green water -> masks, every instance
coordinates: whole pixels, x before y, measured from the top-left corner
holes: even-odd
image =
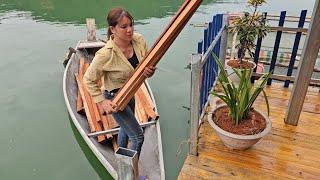
[[[30,179],[34,180],[53,179],[77,180],[94,179],[112,179],[88,148],[69,119],[62,93],[62,78],[64,69],[61,63],[68,47],[76,44],[78,40],[85,38],[86,32],[84,24],[86,17],[95,17],[99,28],[97,35],[102,38],[105,34],[105,13],[113,6],[123,6],[131,12],[137,21],[135,29],[144,35],[150,47],[182,3],[182,0],[175,1],[163,0],[141,0],[129,1],[97,0],[93,1],[79,0],[0,0],[0,115],[0,179],[7,180]],[[150,82],[159,107],[166,175],[167,180],[176,179],[186,155],[187,145],[182,145],[182,151],[178,156],[176,153],[181,142],[188,139],[189,125],[189,112],[182,106],[189,106],[189,98],[190,76],[189,71],[183,68],[189,63],[190,54],[196,51],[196,43],[201,39],[203,28],[195,28],[189,23],[200,24],[212,19],[212,13],[231,12],[237,12],[245,7],[243,1],[205,1],[172,45],[158,65],[159,69]],[[290,6],[286,8],[292,14],[298,15],[301,9],[311,9],[314,1],[302,2],[298,0],[272,0],[264,9],[273,12],[279,12],[290,1]]]

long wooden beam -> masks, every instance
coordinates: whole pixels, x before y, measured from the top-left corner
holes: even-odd
[[[301,112],[306,94],[309,86],[310,80],[312,76],[314,66],[316,61],[320,46],[320,0],[316,0],[314,6],[312,18],[305,44],[303,49],[302,56],[302,60],[299,65],[298,70],[293,89],[286,114],[285,123],[293,125],[297,125]]]
[[[187,22],[195,12],[200,5],[203,0],[185,0],[185,1],[169,24],[165,30],[158,39],[146,56],[144,60],[136,69],[133,74],[119,91],[113,99],[113,103],[117,104],[117,110],[123,110],[143,82],[147,78],[143,74],[145,67],[151,66],[155,66],[159,62],[161,58],[170,46],[186,24]]]
[[[281,75],[278,74],[274,74],[269,78],[280,81],[284,81],[288,80],[292,82],[295,82],[295,77],[291,76]],[[310,80],[310,84],[308,85],[315,86],[320,86],[320,79],[311,78]],[[260,77],[265,74],[262,73],[259,73],[253,72],[252,76],[259,77]]]

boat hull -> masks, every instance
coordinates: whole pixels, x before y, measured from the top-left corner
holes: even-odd
[[[117,162],[112,146],[105,144],[98,143],[95,137],[88,137],[89,132],[90,134],[90,129],[85,116],[77,113],[76,108],[76,103],[77,99],[78,89],[75,77],[75,73],[77,73],[79,68],[79,61],[80,57],[85,56],[89,59],[93,57],[93,55],[87,55],[88,49],[84,48],[76,48],[76,53],[73,54],[68,62],[64,73],[63,82],[63,90],[65,102],[70,116],[72,121],[86,143],[101,163],[114,179],[118,179],[117,169],[118,171]],[[161,137],[160,126],[159,120],[155,124],[148,126],[144,128],[145,141],[142,147],[141,154],[139,161],[139,171],[141,175],[145,175],[149,177],[149,179],[165,179],[163,160]],[[150,87],[146,81],[147,88],[152,99],[155,103],[153,95]],[[92,45],[88,48],[92,49],[96,48],[97,49],[101,48],[100,44],[94,46]],[[79,42],[77,47],[81,46],[81,42]]]

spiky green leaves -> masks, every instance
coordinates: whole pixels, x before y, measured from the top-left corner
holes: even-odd
[[[219,75],[218,80],[222,87],[222,91],[218,93],[216,92],[210,92],[215,96],[216,96],[226,103],[229,109],[229,113],[233,120],[236,125],[241,121],[247,117],[251,109],[253,104],[262,91],[267,106],[268,116],[269,114],[269,104],[268,99],[264,91],[264,87],[266,86],[267,81],[270,77],[272,73],[265,74],[260,77],[254,85],[251,82],[252,69],[233,69],[234,73],[236,73],[240,80],[240,84],[236,86],[228,77],[228,75],[220,61],[216,55],[212,54],[213,58],[219,66],[220,71]]]

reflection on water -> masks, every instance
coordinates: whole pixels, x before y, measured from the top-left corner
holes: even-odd
[[[137,21],[142,20],[154,17],[159,18],[174,14],[184,1],[182,0],[116,0],[118,1],[110,0],[97,0],[93,1],[87,0],[68,0],[64,1],[60,0],[1,0],[0,12],[3,11],[13,10],[24,11],[31,11],[34,18],[38,20],[52,21],[59,22],[77,24],[84,24],[87,17],[92,17],[96,19],[96,23],[100,28],[105,26],[105,17],[110,8],[118,6],[122,6],[130,12]],[[215,0],[206,0],[201,4],[207,4]]]
[[[81,149],[88,161],[97,173],[101,179],[105,179],[103,180],[109,179],[113,179],[111,175],[107,172],[105,168],[100,162],[88,146],[75,126],[72,121],[71,117],[69,115],[69,121],[74,135]]]

